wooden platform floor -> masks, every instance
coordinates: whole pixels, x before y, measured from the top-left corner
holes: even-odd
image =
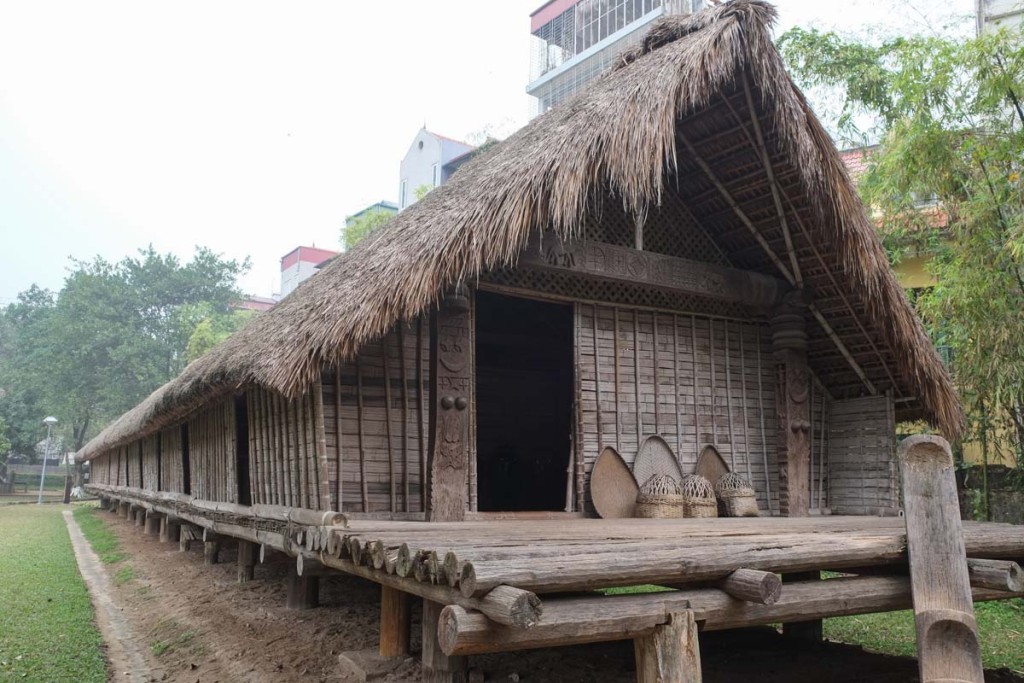
[[[636,519],[606,520],[597,519],[472,521],[457,523],[399,522],[350,520],[348,528],[340,531],[338,558],[359,566],[364,576],[367,569],[456,588],[466,597],[481,596],[497,585],[510,585],[539,594],[647,584],[689,584],[717,580],[742,567],[784,573],[906,564],[906,538],[903,518],[829,516],[800,518],[736,518],[657,520]],[[1024,559],[1024,526],[990,523],[964,522],[964,535],[969,557]]]

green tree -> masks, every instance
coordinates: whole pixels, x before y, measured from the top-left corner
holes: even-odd
[[[33,286],[3,311],[0,322],[3,343],[0,355],[0,385],[8,395],[0,403],[0,413],[10,421],[17,450],[31,454],[30,446],[40,439],[39,421],[47,414],[57,415],[67,441],[76,451],[100,426],[128,409],[180,371],[185,365],[187,344],[198,321],[181,314],[191,305],[202,303],[212,312],[228,313],[230,302],[240,297],[234,281],[248,268],[248,261],[226,260],[206,249],[198,248],[190,262],[182,264],[175,256],[158,254],[150,247],[115,264],[98,257],[91,261],[74,261],[63,287],[57,295]]]
[[[1020,99],[1024,73],[1024,41],[1006,33],[986,34],[976,38],[912,37],[873,42],[795,28],[780,37],[780,46],[794,76],[806,88],[824,88],[841,99],[842,106],[832,125],[847,140],[875,139],[880,142],[859,185],[863,199],[876,213],[888,251],[897,262],[910,251],[929,252],[937,286],[920,293],[916,303],[938,344],[951,348],[953,373],[971,415],[971,437],[988,444],[994,429],[1018,434],[1017,454],[1024,437],[1024,191],[1020,178],[1024,159],[1024,111]]]
[[[192,362],[239,330],[257,314],[253,310],[233,310],[227,313],[210,312],[199,320],[187,342],[186,351],[186,362]]]
[[[371,233],[389,222],[395,216],[393,212],[375,208],[347,220],[341,232],[341,242],[345,251],[351,250],[355,245]]]

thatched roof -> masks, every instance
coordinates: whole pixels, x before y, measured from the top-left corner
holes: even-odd
[[[744,84],[749,86],[777,180],[786,198],[796,254],[806,285],[814,290],[817,306],[876,390],[893,390],[903,417],[926,417],[953,439],[961,432],[962,409],[944,367],[890,269],[886,256],[831,140],[789,78],[770,35],[775,9],[758,0],[737,0],[690,15],[660,19],[639,48],[573,100],[549,112],[466,164],[454,177],[302,285],[296,291],[107,428],[83,449],[88,457],[172,423],[213,398],[256,383],[294,397],[318,378],[323,367],[340,364],[402,320],[410,320],[435,304],[443,291],[493,269],[514,266],[531,233],[549,228],[567,239],[579,236],[585,221],[608,197],[637,216],[660,203],[666,192],[675,191],[736,266],[779,276],[780,270],[700,167],[703,160],[761,233],[761,237],[785,262],[787,250],[754,140]],[[809,318],[811,366],[836,397],[859,395],[865,386],[818,323]],[[701,158],[689,153],[684,138]]]

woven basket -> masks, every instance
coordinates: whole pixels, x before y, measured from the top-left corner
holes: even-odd
[[[640,489],[636,499],[635,516],[642,518],[676,518],[683,517],[683,498],[680,492],[680,487],[672,477],[668,475],[661,474],[650,477]]]
[[[682,498],[683,516],[690,518],[713,518],[718,516],[718,509],[713,487],[707,479],[699,475],[691,474],[684,477],[681,483],[680,488]]]
[[[722,476],[715,485],[715,493],[717,497],[720,514],[725,517],[758,517],[759,513],[755,492],[751,484],[738,474],[730,472]]]

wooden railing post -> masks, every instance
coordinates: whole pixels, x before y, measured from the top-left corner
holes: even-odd
[[[950,447],[942,437],[921,435],[905,439],[898,447],[903,476],[903,490],[912,594],[915,617],[920,676],[922,683],[956,682],[983,683],[984,679],[967,562]]]

